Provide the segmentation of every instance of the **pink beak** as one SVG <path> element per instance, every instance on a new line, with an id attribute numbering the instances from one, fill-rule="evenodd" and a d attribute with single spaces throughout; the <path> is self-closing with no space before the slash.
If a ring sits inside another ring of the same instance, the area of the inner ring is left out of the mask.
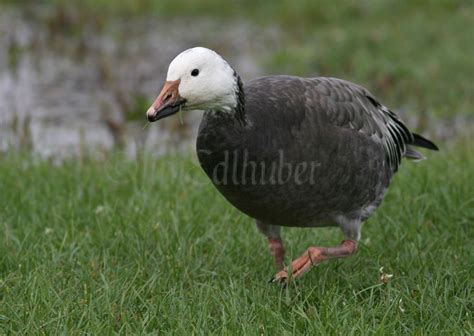
<path id="1" fill-rule="evenodd" d="M 147 117 L 150 122 L 153 122 L 171 115 L 179 111 L 181 107 L 185 104 L 186 100 L 180 97 L 178 89 L 179 89 L 180 80 L 173 81 L 166 81 L 159 95 L 156 99 L 152 105 L 147 111 Z"/>

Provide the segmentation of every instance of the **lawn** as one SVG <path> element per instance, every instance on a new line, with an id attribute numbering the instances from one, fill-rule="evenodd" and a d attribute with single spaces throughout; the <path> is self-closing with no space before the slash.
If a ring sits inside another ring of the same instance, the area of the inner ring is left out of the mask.
<path id="1" fill-rule="evenodd" d="M 117 154 L 105 159 L 80 159 L 53 164 L 18 153 L 10 153 L 0 158 L 0 333 L 45 334 L 72 333 L 111 334 L 167 333 L 178 334 L 320 334 L 472 334 L 474 330 L 473 316 L 474 204 L 474 158 L 470 151 L 471 139 L 439 144 L 442 151 L 428 153 L 429 159 L 420 163 L 405 162 L 396 176 L 383 205 L 365 225 L 359 252 L 352 258 L 322 264 L 285 289 L 267 282 L 274 270 L 264 237 L 258 234 L 253 221 L 232 208 L 213 188 L 190 154 L 156 159 L 146 155 L 133 162 Z M 337 244 L 342 238 L 338 229 L 285 229 L 283 233 L 288 250 L 287 262 L 311 245 Z M 380 278 L 382 273 L 394 275 L 385 284 Z"/>
<path id="2" fill-rule="evenodd" d="M 0 153 L 0 334 L 149 334 L 288 335 L 293 334 L 394 335 L 474 334 L 474 157 L 472 147 L 474 137 L 468 135 L 449 140 L 434 139 L 441 151 L 424 153 L 429 159 L 419 163 L 403 162 L 380 209 L 364 226 L 359 252 L 349 259 L 323 263 L 286 288 L 266 283 L 275 272 L 265 238 L 258 233 L 253 221 L 229 205 L 211 185 L 191 153 L 157 158 L 148 153 L 133 161 L 118 153 L 99 158 L 76 158 L 57 163 L 23 152 Z M 258 60 L 267 73 L 336 76 L 360 83 L 375 93 L 387 105 L 409 117 L 422 116 L 413 129 L 433 131 L 437 119 L 465 116 L 457 122 L 468 124 L 474 115 L 472 19 L 474 12 L 472 1 L 306 1 L 260 1 L 257 7 L 250 1 L 233 1 L 223 6 L 221 0 L 123 0 L 88 0 L 80 1 L 48 0 L 41 3 L 53 6 L 47 11 L 25 11 L 32 21 L 40 16 L 46 25 L 56 26 L 73 41 L 80 33 L 106 29 L 108 20 L 140 20 L 144 15 L 160 21 L 185 16 L 184 24 L 192 26 L 191 18 L 215 20 L 231 25 L 236 20 L 279 32 L 266 57 Z M 292 229 L 282 230 L 287 250 L 286 263 L 312 245 L 326 246 L 338 244 L 343 237 L 337 229 Z M 0 5 L 17 6 L 19 2 L 9 0 Z"/>

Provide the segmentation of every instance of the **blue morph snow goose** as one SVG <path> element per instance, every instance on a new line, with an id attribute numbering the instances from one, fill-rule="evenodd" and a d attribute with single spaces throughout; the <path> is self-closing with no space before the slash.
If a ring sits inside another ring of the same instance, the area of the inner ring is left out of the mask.
<path id="1" fill-rule="evenodd" d="M 295 279 L 323 260 L 350 256 L 356 251 L 362 224 L 381 203 L 390 181 L 404 158 L 420 160 L 424 157 L 415 150 L 415 146 L 438 150 L 432 142 L 410 131 L 398 117 L 363 87 L 341 79 L 321 77 L 305 78 L 290 76 L 271 76 L 254 79 L 244 85 L 235 70 L 217 52 L 198 46 L 182 52 L 170 63 L 164 88 L 147 112 L 148 121 L 153 122 L 183 110 L 204 110 L 197 140 L 197 152 L 200 164 L 220 193 L 235 207 L 256 220 L 257 227 L 267 237 L 277 270 L 274 281 L 287 281 L 289 269 L 284 267 L 284 250 L 279 227 L 310 227 L 339 226 L 345 237 L 338 247 L 310 247 L 290 265 Z"/>

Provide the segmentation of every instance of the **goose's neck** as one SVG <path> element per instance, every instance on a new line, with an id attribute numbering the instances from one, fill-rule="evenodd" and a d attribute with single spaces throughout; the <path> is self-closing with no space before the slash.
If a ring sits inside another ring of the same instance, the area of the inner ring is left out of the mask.
<path id="1" fill-rule="evenodd" d="M 246 127 L 250 124 L 246 114 L 245 95 L 242 82 L 239 76 L 234 71 L 235 89 L 231 99 L 232 103 L 226 106 L 222 106 L 208 109 L 205 114 L 207 118 L 209 118 L 223 122 L 228 125 L 238 125 L 242 127 Z"/>
<path id="2" fill-rule="evenodd" d="M 235 72 L 234 71 L 234 76 L 236 79 L 236 94 L 235 92 L 236 100 L 236 105 L 234 109 L 234 117 L 244 126 L 248 124 L 248 120 L 245 111 L 245 95 L 242 81 L 239 75 Z"/>

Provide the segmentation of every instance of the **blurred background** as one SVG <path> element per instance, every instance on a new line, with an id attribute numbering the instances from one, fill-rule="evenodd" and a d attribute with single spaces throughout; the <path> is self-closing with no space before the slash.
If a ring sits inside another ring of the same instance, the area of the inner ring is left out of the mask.
<path id="1" fill-rule="evenodd" d="M 399 1 L 391 0 L 369 1 L 283 1 L 155 0 L 9 1 L 1 0 L 0 5 L 0 151 L 27 150 L 47 158 L 61 158 L 85 155 L 105 155 L 117 149 L 124 151 L 132 157 L 144 149 L 159 154 L 189 149 L 193 144 L 201 113 L 189 113 L 148 125 L 144 113 L 160 90 L 169 62 L 181 51 L 194 46 L 204 46 L 215 50 L 228 60 L 244 80 L 267 74 L 284 74 L 339 77 L 365 86 L 402 117 L 412 129 L 431 137 L 441 145 L 454 138 L 471 136 L 474 126 L 474 13 L 472 1 Z"/>

